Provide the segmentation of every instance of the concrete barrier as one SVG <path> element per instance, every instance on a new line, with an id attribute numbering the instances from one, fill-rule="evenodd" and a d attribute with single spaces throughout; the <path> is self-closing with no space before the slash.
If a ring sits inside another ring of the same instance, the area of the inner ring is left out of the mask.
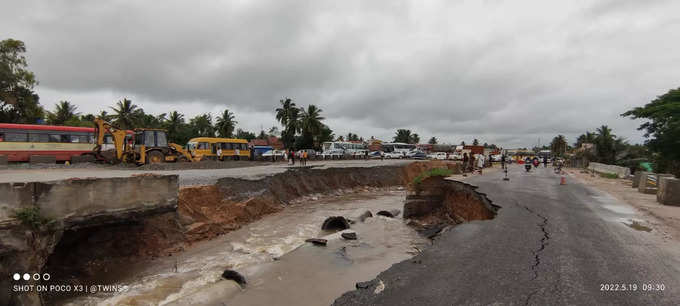
<path id="1" fill-rule="evenodd" d="M 80 163 L 91 162 L 95 162 L 95 157 L 92 155 L 81 155 L 79 156 L 72 156 L 71 159 L 71 163 Z"/>
<path id="2" fill-rule="evenodd" d="M 665 205 L 680 206 L 680 179 L 672 177 L 666 176 L 668 177 L 661 177 L 659 181 L 659 185 L 657 195 L 657 201 L 660 203 Z"/>
<path id="3" fill-rule="evenodd" d="M 44 155 L 31 155 L 29 159 L 29 163 L 32 164 L 55 164 L 56 162 L 56 156 Z"/>
<path id="4" fill-rule="evenodd" d="M 632 188 L 638 188 L 640 180 L 641 174 L 642 176 L 643 171 L 636 171 L 636 172 L 632 180 Z"/>
<path id="5" fill-rule="evenodd" d="M 620 178 L 624 178 L 630 176 L 630 168 L 624 167 L 593 162 L 589 162 L 588 169 L 599 173 L 616 174 Z"/>
<path id="6" fill-rule="evenodd" d="M 66 229 L 76 226 L 82 226 L 90 224 L 98 225 L 133 219 L 137 216 L 175 210 L 177 205 L 179 188 L 178 175 L 144 175 L 139 176 L 116 178 L 98 178 L 74 179 L 46 182 L 31 182 L 22 184 L 10 183 L 0 184 L 0 194 L 6 195 L 0 198 L 0 223 L 12 219 L 16 212 L 22 208 L 35 207 L 39 208 L 40 215 L 49 219 L 61 221 Z"/>
<path id="7" fill-rule="evenodd" d="M 0 183 L 0 223 L 12 219 L 17 209 L 28 207 L 32 205 L 34 190 L 34 183 Z"/>

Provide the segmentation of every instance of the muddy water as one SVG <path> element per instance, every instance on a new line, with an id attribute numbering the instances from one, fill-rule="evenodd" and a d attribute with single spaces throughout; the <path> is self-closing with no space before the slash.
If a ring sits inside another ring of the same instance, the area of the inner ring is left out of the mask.
<path id="1" fill-rule="evenodd" d="M 138 270 L 134 274 L 138 277 L 121 282 L 126 288 L 124 292 L 86 296 L 72 300 L 67 304 L 142 305 L 181 305 L 196 304 L 219 305 L 326 305 L 346 291 L 353 289 L 356 282 L 370 280 L 393 264 L 411 257 L 428 242 L 403 223 L 401 218 L 392 219 L 378 216 L 354 223 L 351 230 L 357 233 L 359 240 L 349 241 L 340 237 L 340 232 L 327 232 L 319 229 L 326 217 L 336 215 L 354 218 L 369 209 L 374 215 L 378 210 L 403 209 L 404 191 L 393 190 L 376 193 L 354 193 L 336 197 L 319 199 L 312 197 L 291 205 L 281 212 L 267 216 L 240 229 L 211 240 L 199 243 L 180 254 L 151 262 L 121 268 Z M 243 290 L 235 282 L 221 279 L 221 274 L 226 269 L 233 269 L 245 275 L 248 284 Z M 303 241 L 313 236 L 328 239 L 328 245 L 324 247 L 315 246 Z"/>

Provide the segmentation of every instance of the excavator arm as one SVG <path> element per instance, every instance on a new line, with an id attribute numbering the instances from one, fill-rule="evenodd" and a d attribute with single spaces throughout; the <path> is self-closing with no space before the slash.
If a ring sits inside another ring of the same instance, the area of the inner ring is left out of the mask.
<path id="1" fill-rule="evenodd" d="M 111 124 L 107 122 L 100 118 L 94 119 L 95 129 L 96 145 L 94 149 L 96 155 L 101 157 L 101 148 L 104 143 L 104 138 L 107 133 L 111 135 L 114 143 L 115 151 L 115 161 L 119 162 L 123 161 L 123 157 L 125 152 L 125 138 L 127 134 L 126 131 L 115 127 Z"/>

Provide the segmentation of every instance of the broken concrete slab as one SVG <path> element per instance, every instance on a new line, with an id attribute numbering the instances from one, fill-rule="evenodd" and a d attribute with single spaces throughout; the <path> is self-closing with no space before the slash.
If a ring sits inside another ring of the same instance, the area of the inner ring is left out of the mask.
<path id="1" fill-rule="evenodd" d="M 391 218 L 397 217 L 400 213 L 400 210 L 396 209 L 394 209 L 392 210 L 387 211 L 383 210 L 376 213 L 376 215 L 378 215 Z"/>
<path id="2" fill-rule="evenodd" d="M 326 239 L 316 238 L 310 238 L 306 240 L 305 241 L 305 242 L 309 242 L 315 245 L 321 246 L 325 246 L 327 245 L 327 241 Z"/>
<path id="3" fill-rule="evenodd" d="M 356 240 L 357 238 L 357 234 L 354 232 L 343 232 L 342 234 L 341 232 L 341 237 L 348 240 Z"/>
<path id="4" fill-rule="evenodd" d="M 349 229 L 350 225 L 348 221 L 344 217 L 340 216 L 332 216 L 330 217 L 329 217 L 323 222 L 322 227 L 323 230 L 340 230 Z"/>
<path id="5" fill-rule="evenodd" d="M 227 269 L 223 272 L 222 276 L 224 279 L 231 280 L 235 281 L 238 284 L 243 288 L 245 287 L 247 283 L 245 277 L 236 271 Z"/>
<path id="6" fill-rule="evenodd" d="M 367 210 L 367 211 L 363 213 L 363 214 L 358 217 L 358 219 L 362 222 L 364 222 L 367 218 L 372 217 L 373 217 L 372 213 L 371 212 Z"/>

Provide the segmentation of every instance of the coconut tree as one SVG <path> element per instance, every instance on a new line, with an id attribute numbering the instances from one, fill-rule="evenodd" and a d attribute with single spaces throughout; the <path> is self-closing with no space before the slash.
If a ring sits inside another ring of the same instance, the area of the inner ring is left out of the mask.
<path id="1" fill-rule="evenodd" d="M 436 137 L 431 137 L 428 142 L 428 143 L 433 145 L 438 143 L 438 141 Z"/>
<path id="2" fill-rule="evenodd" d="M 133 104 L 131 100 L 125 98 L 117 102 L 115 107 L 111 107 L 114 113 L 111 117 L 113 118 L 113 123 L 117 125 L 120 129 L 133 129 L 138 121 L 138 117 L 140 114 L 141 109 L 137 105 Z"/>
<path id="3" fill-rule="evenodd" d="M 406 129 L 398 129 L 393 139 L 394 142 L 406 143 L 410 143 L 412 139 L 412 135 L 410 130 Z"/>
<path id="4" fill-rule="evenodd" d="M 567 143 L 566 139 L 564 135 L 559 135 L 555 137 L 554 137 L 551 143 L 550 147 L 552 152 L 557 156 L 563 156 L 566 150 L 567 144 Z"/>
<path id="5" fill-rule="evenodd" d="M 216 126 L 217 133 L 220 137 L 229 138 L 233 137 L 234 132 L 236 127 L 237 121 L 235 121 L 235 115 L 227 109 L 225 109 L 221 116 L 217 117 L 216 122 Z"/>
<path id="6" fill-rule="evenodd" d="M 300 112 L 299 126 L 303 139 L 304 145 L 307 147 L 313 146 L 318 147 L 319 136 L 321 135 L 324 126 L 322 122 L 325 118 L 321 116 L 321 109 L 314 105 L 310 105 L 305 109 L 301 109 Z"/>
<path id="7" fill-rule="evenodd" d="M 71 120 L 73 117 L 77 117 L 80 113 L 76 112 L 77 106 L 73 105 L 68 101 L 60 101 L 56 106 L 54 112 L 48 112 L 47 119 L 47 123 L 55 125 L 63 125 L 67 121 Z"/>
<path id="8" fill-rule="evenodd" d="M 300 110 L 293 101 L 289 98 L 285 98 L 280 101 L 281 106 L 275 110 L 276 114 L 276 119 L 280 122 L 283 127 L 283 130 L 281 134 L 282 140 L 286 148 L 293 148 L 295 141 L 295 135 L 298 128 L 299 121 L 298 119 Z"/>

